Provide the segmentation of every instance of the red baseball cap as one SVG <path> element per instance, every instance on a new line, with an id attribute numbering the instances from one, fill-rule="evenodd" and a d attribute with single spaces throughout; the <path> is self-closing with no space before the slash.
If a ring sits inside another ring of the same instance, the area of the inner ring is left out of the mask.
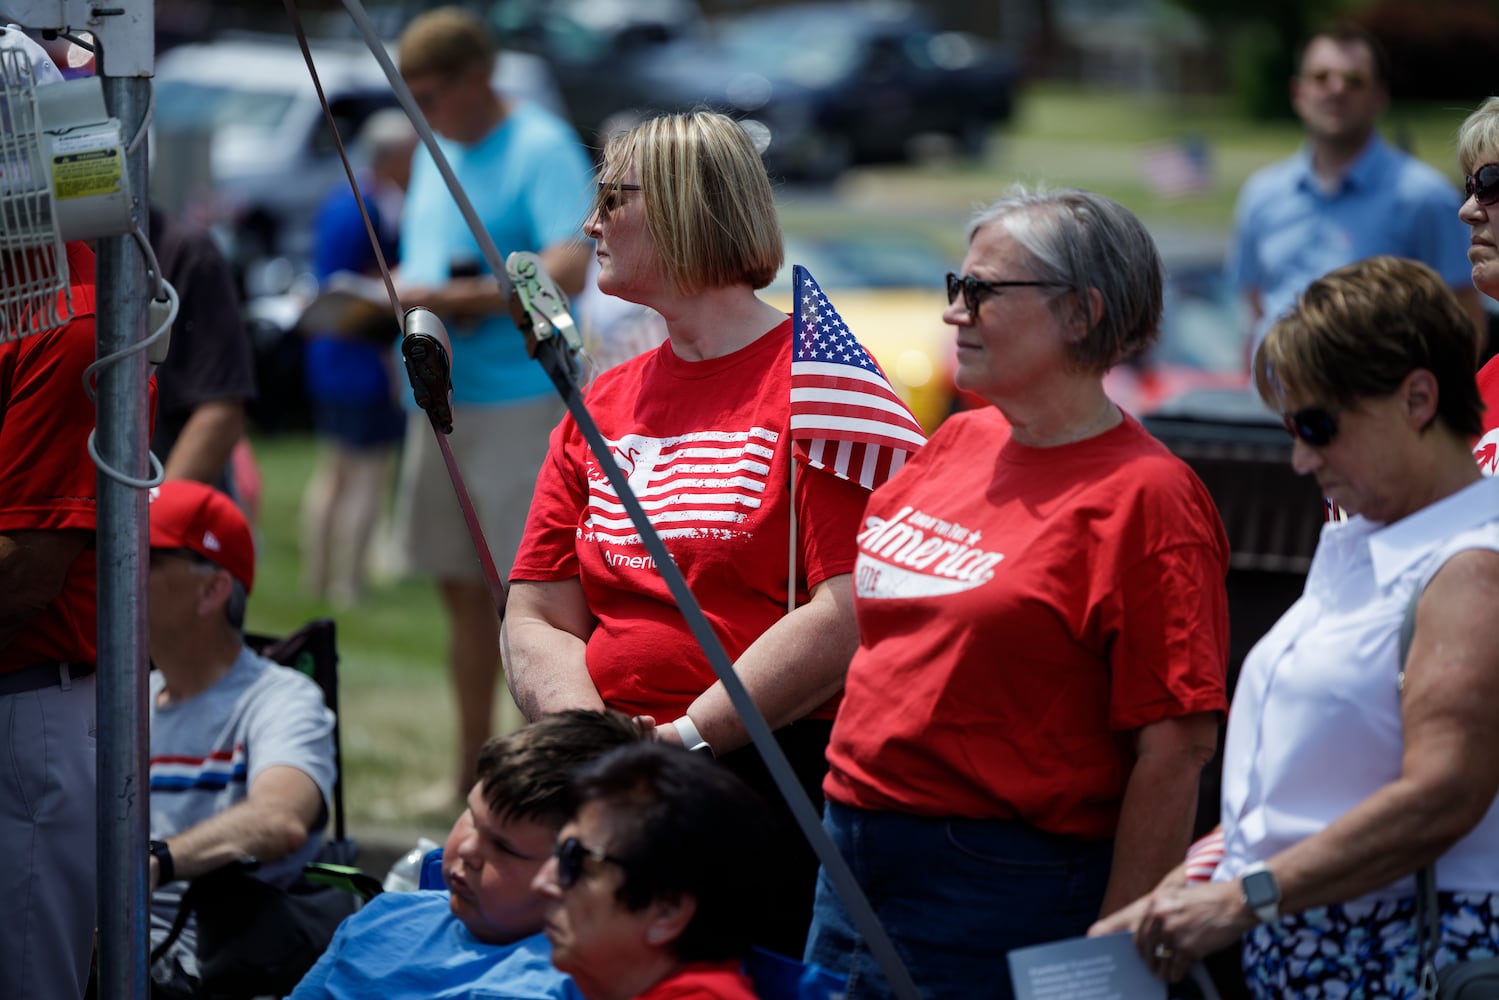
<path id="1" fill-rule="evenodd" d="M 149 492 L 150 547 L 154 549 L 189 549 L 226 570 L 248 590 L 252 588 L 255 570 L 255 550 L 252 532 L 241 510 L 229 496 L 205 484 L 190 480 L 169 480 Z"/>

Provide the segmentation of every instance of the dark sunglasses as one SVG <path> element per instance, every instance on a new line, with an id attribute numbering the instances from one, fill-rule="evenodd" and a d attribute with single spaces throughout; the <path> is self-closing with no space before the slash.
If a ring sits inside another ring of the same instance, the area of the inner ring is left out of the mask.
<path id="1" fill-rule="evenodd" d="M 946 276 L 947 299 L 949 304 L 955 303 L 961 291 L 966 311 L 976 320 L 981 301 L 987 296 L 998 293 L 1002 289 L 1012 287 L 1068 287 L 1062 283 L 1042 281 L 985 281 L 969 275 L 960 276 L 950 272 Z"/>
<path id="2" fill-rule="evenodd" d="M 1282 416 L 1282 422 L 1288 434 L 1314 447 L 1325 447 L 1337 436 L 1338 424 L 1335 415 L 1322 407 L 1307 407 Z"/>
<path id="3" fill-rule="evenodd" d="M 585 859 L 589 858 L 602 863 L 612 863 L 626 868 L 624 861 L 601 850 L 587 847 L 576 837 L 569 837 L 555 844 L 553 854 L 558 863 L 557 883 L 562 890 L 569 890 L 576 884 L 582 872 Z"/>
<path id="4" fill-rule="evenodd" d="M 1499 164 L 1490 163 L 1480 166 L 1475 172 L 1465 177 L 1465 190 L 1467 197 L 1474 198 L 1480 207 L 1490 207 L 1499 202 Z"/>
<path id="5" fill-rule="evenodd" d="M 610 215 L 620 204 L 620 192 L 631 191 L 638 192 L 643 190 L 639 184 L 615 183 L 599 183 L 598 187 L 601 197 L 599 204 L 599 210 L 602 215 Z"/>

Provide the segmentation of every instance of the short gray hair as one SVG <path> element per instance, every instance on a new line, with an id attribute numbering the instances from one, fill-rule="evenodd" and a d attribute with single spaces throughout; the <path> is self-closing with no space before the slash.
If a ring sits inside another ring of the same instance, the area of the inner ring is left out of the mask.
<path id="1" fill-rule="evenodd" d="M 194 567 L 213 572 L 225 572 L 230 578 L 231 590 L 224 606 L 225 621 L 237 632 L 242 632 L 247 611 L 248 591 L 244 584 L 225 568 L 203 554 L 191 549 L 181 549 Z"/>
<path id="2" fill-rule="evenodd" d="M 1464 174 L 1471 174 L 1477 167 L 1489 162 L 1499 162 L 1499 97 L 1489 97 L 1465 119 L 1458 132 L 1457 143 L 1458 162 Z"/>
<path id="3" fill-rule="evenodd" d="M 243 632 L 244 623 L 247 611 L 248 593 L 243 583 L 231 576 L 231 593 L 225 604 L 225 617 L 230 626 L 237 632 Z"/>
<path id="4" fill-rule="evenodd" d="M 1066 286 L 1072 292 L 1051 297 L 1053 312 L 1065 322 L 1091 301 L 1090 291 L 1097 290 L 1102 300 L 1102 314 L 1088 317 L 1088 331 L 1082 339 L 1066 345 L 1070 362 L 1080 370 L 1103 372 L 1150 346 L 1158 338 L 1163 299 L 1163 267 L 1155 243 L 1139 219 L 1117 202 L 1092 192 L 1075 189 L 1035 190 L 1016 184 L 974 217 L 969 230 L 970 243 L 980 230 L 999 224 L 1030 255 L 1033 278 Z"/>

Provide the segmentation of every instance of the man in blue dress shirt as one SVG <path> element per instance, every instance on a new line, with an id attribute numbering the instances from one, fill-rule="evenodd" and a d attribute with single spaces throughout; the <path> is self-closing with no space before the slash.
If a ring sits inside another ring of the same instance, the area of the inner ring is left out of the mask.
<path id="1" fill-rule="evenodd" d="M 1229 267 L 1232 279 L 1247 301 L 1255 346 L 1306 285 L 1331 270 L 1366 257 L 1388 254 L 1421 260 L 1444 276 L 1482 332 L 1484 312 L 1470 279 L 1469 232 L 1457 217 L 1461 194 L 1438 171 L 1383 142 L 1375 125 L 1389 103 L 1387 56 L 1376 39 L 1357 25 L 1337 24 L 1312 35 L 1302 52 L 1297 76 L 1291 81 L 1292 105 L 1305 126 L 1306 142 L 1294 156 L 1256 171 L 1239 193 Z"/>

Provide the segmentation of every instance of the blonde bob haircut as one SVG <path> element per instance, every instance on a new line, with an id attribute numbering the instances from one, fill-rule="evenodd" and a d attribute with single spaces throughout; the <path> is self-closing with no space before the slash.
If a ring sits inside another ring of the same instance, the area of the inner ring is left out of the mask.
<path id="1" fill-rule="evenodd" d="M 673 286 L 682 294 L 744 283 L 756 291 L 769 285 L 783 263 L 784 249 L 771 187 L 759 155 L 744 129 L 733 119 L 716 112 L 698 110 L 654 117 L 609 138 L 599 173 L 601 185 L 589 215 L 604 212 L 605 199 L 635 164 L 649 233 Z"/>
<path id="2" fill-rule="evenodd" d="M 1487 163 L 1499 162 L 1499 97 L 1489 97 L 1465 119 L 1458 132 L 1457 151 L 1459 165 L 1464 174 L 1470 174 L 1479 167 Z"/>
<path id="3" fill-rule="evenodd" d="M 1299 296 L 1294 306 L 1277 320 L 1254 355 L 1254 378 L 1260 396 L 1273 410 L 1284 410 L 1288 405 L 1329 404 L 1342 408 L 1393 394 L 1413 370 L 1431 371 L 1437 382 L 1437 419 L 1454 434 L 1471 437 L 1481 433 L 1483 405 L 1474 379 L 1480 345 L 1474 324 L 1440 276 L 1425 263 L 1382 255 L 1341 267 L 1314 281 Z"/>
<path id="4" fill-rule="evenodd" d="M 476 69 L 482 69 L 486 77 L 493 75 L 498 49 L 496 38 L 478 15 L 464 8 L 444 5 L 416 16 L 401 34 L 398 43 L 398 66 L 401 76 L 408 80 L 429 76 L 455 80 Z"/>

